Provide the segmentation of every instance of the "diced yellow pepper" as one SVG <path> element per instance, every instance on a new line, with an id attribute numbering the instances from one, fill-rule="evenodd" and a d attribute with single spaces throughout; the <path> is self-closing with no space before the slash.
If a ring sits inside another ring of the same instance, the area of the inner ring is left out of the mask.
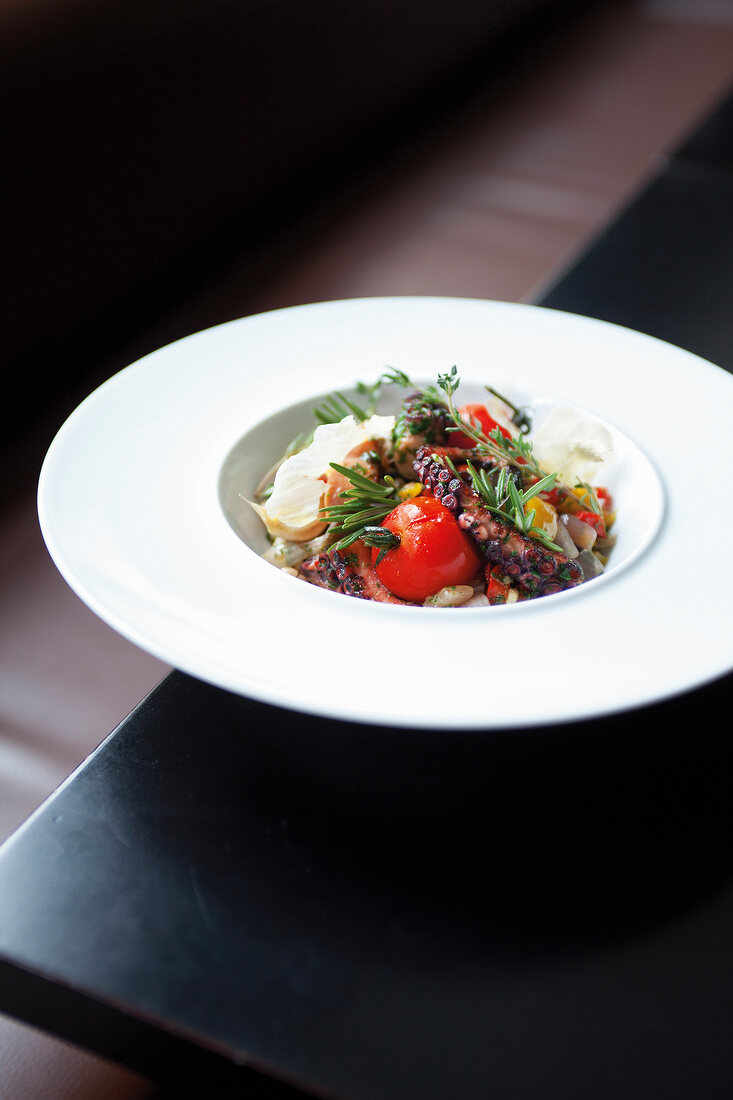
<path id="1" fill-rule="evenodd" d="M 535 516 L 532 525 L 542 530 L 552 539 L 557 532 L 557 513 L 554 507 L 548 502 L 539 497 L 532 497 L 524 504 L 524 511 L 526 516 L 530 511 L 535 510 Z"/>
<path id="2" fill-rule="evenodd" d="M 594 510 L 594 509 L 591 503 L 589 492 L 582 486 L 573 487 L 572 491 L 584 505 L 587 510 Z"/>
<path id="3" fill-rule="evenodd" d="M 407 482 L 398 492 L 398 496 L 401 501 L 413 499 L 422 493 L 423 487 L 422 482 Z"/>

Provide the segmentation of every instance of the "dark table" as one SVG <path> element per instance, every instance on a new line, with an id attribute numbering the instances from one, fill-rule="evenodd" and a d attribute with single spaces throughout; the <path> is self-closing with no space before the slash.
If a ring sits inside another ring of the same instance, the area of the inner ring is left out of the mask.
<path id="1" fill-rule="evenodd" d="M 485 1098 L 708 1100 L 733 1096 L 733 858 L 731 844 L 731 676 L 669 702 L 594 722 L 519 731 L 412 731 L 318 720 L 239 698 L 174 671 L 0 850 L 0 1009 L 161 1080 L 175 1093 L 185 1083 L 251 1096 L 331 1095 L 350 1100 Z M 733 369 L 733 112 L 729 102 L 660 169 L 642 194 L 544 297 L 542 304 L 615 321 L 671 341 Z"/>

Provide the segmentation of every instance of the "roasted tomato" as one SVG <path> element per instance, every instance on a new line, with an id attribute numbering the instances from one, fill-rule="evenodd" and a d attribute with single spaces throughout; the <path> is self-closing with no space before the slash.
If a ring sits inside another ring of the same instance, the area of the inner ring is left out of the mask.
<path id="1" fill-rule="evenodd" d="M 393 594 L 405 600 L 420 603 L 447 585 L 466 584 L 476 576 L 481 566 L 480 556 L 470 536 L 463 531 L 450 511 L 432 496 L 425 494 L 399 504 L 382 522 L 382 526 L 400 538 L 399 545 L 385 552 L 377 565 L 380 552 L 377 548 L 372 549 L 372 561 L 376 564 L 377 577 Z"/>
<path id="2" fill-rule="evenodd" d="M 481 404 L 468 404 L 458 408 L 458 413 L 462 421 L 470 425 L 472 421 L 480 425 L 480 430 L 486 436 L 497 427 L 506 438 L 511 438 L 511 433 L 491 416 L 485 406 Z M 467 449 L 476 446 L 476 441 L 464 433 L 458 431 L 449 433 L 449 442 L 450 446 Z"/>

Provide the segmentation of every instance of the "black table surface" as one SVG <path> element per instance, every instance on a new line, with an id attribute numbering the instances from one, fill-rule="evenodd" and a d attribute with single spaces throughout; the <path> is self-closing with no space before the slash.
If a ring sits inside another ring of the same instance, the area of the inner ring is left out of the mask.
<path id="1" fill-rule="evenodd" d="M 0 1009 L 169 1083 L 204 1083 L 254 1096 L 318 1095 L 354 1100 L 419 1098 L 727 1098 L 733 1095 L 733 890 L 731 832 L 730 676 L 670 701 L 589 723 L 516 731 L 412 731 L 320 720 L 239 698 L 174 671 L 0 850 Z M 660 170 L 642 194 L 543 299 L 543 304 L 625 324 L 676 343 L 733 370 L 733 179 L 730 166 L 731 111 L 722 110 L 697 143 L 694 136 Z"/>

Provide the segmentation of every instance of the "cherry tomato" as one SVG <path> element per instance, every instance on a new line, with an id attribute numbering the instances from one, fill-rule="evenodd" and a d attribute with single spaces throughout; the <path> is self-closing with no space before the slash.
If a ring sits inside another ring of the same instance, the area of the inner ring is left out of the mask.
<path id="1" fill-rule="evenodd" d="M 422 602 L 445 586 L 468 583 L 479 571 L 482 561 L 470 536 L 460 528 L 452 513 L 433 497 L 425 494 L 399 504 L 380 524 L 400 537 L 400 545 L 388 550 L 376 568 L 378 578 L 394 595 L 411 602 Z M 380 550 L 373 548 L 372 560 L 375 564 Z"/>
<path id="2" fill-rule="evenodd" d="M 480 431 L 487 435 L 497 427 L 505 437 L 511 438 L 511 434 L 508 430 L 493 419 L 484 405 L 480 404 L 468 404 L 458 408 L 458 416 L 469 425 L 474 421 L 480 423 Z M 449 442 L 450 446 L 468 449 L 476 446 L 476 441 L 464 433 L 457 431 L 449 433 Z"/>

